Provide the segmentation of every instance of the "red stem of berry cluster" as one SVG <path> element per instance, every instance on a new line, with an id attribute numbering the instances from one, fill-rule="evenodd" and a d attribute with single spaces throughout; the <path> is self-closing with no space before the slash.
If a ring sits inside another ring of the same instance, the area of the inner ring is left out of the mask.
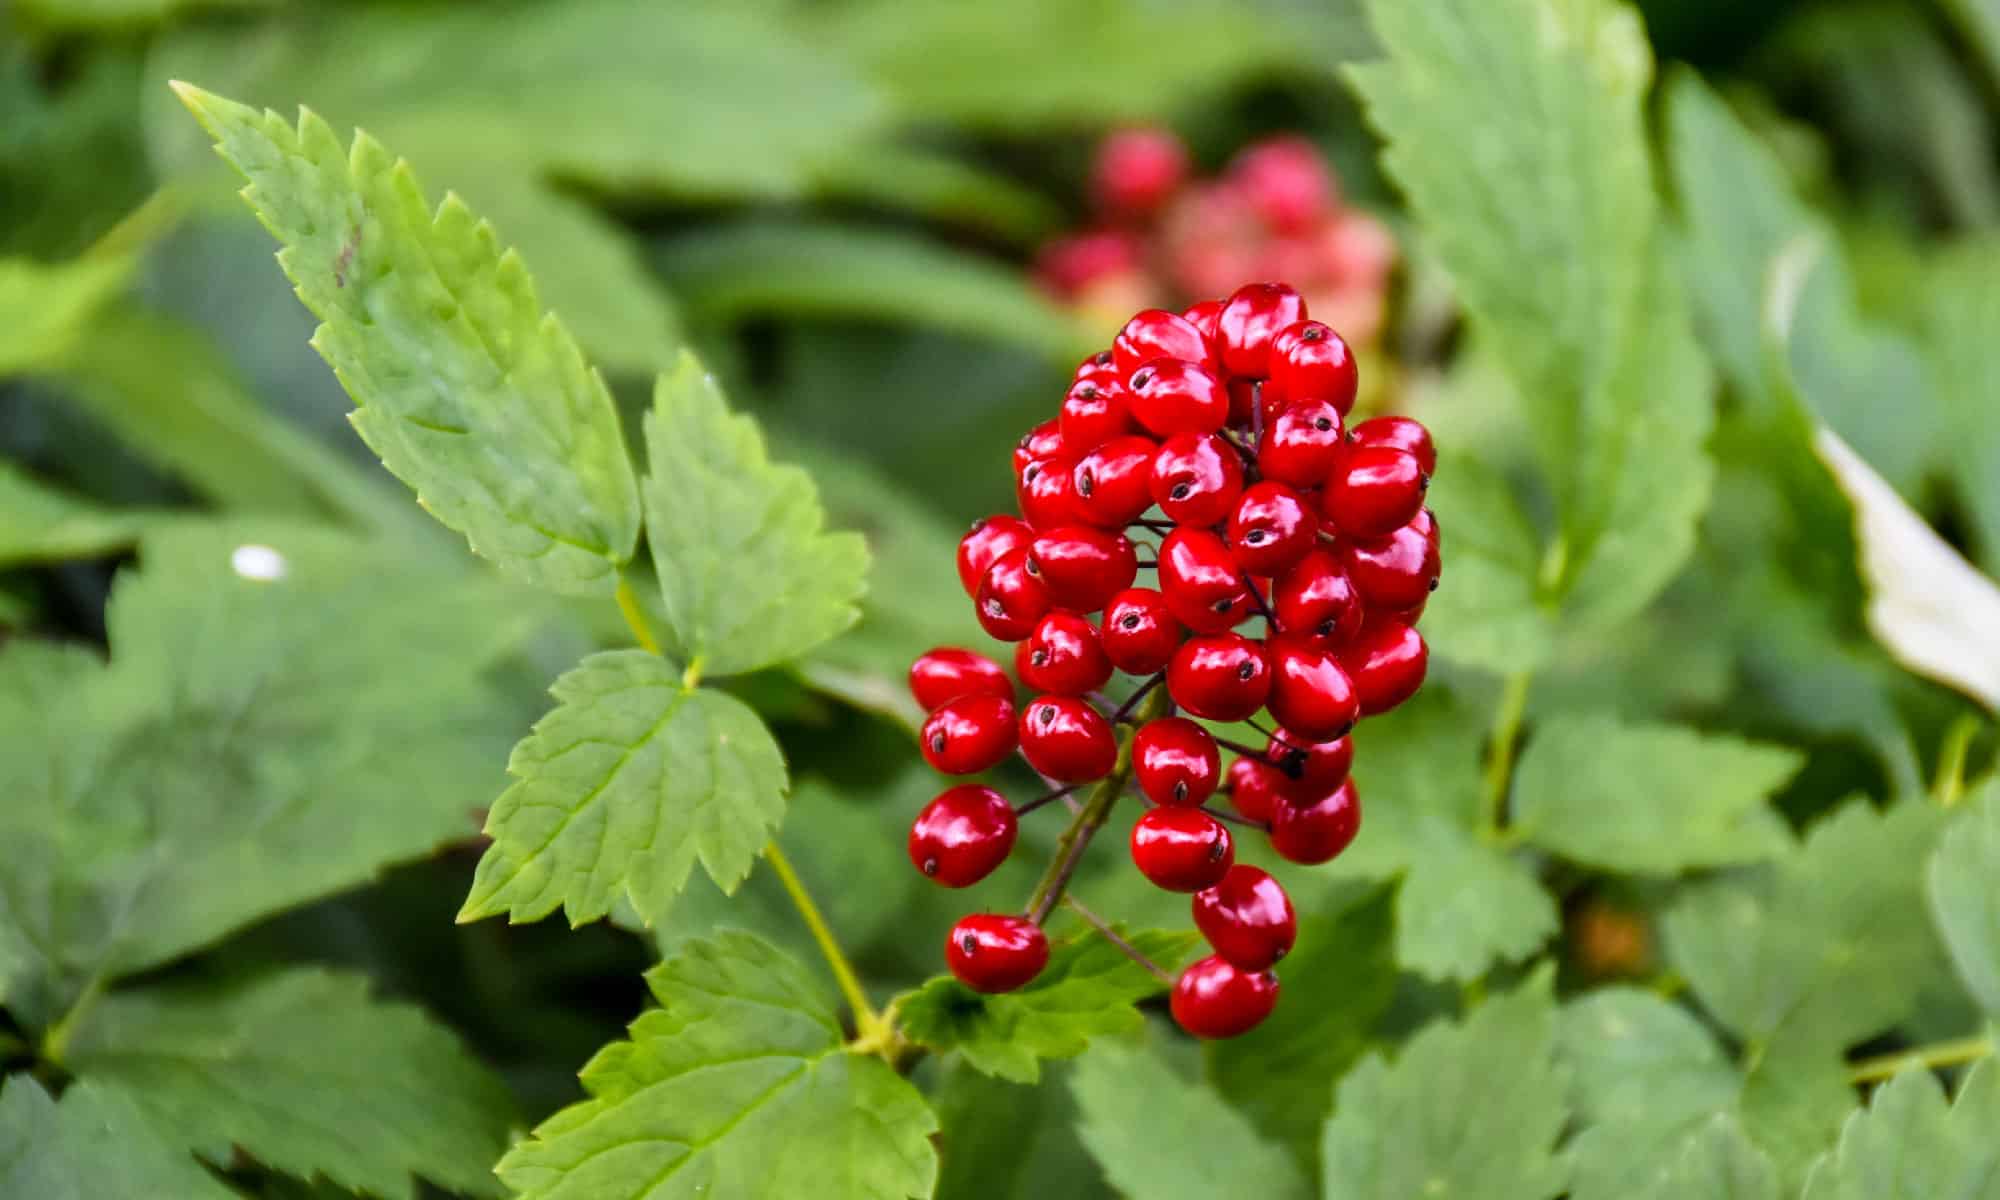
<path id="1" fill-rule="evenodd" d="M 1040 926 L 1063 897 L 1065 889 L 1095 833 L 1105 822 L 1129 779 L 1132 767 L 1131 737 L 1122 740 L 1113 771 L 1095 785 L 1082 807 L 1060 836 L 1054 857 L 1026 904 L 1027 918 Z M 1140 724 L 1164 714 L 1167 701 L 1165 692 L 1149 686 L 1135 695 L 1134 700 L 1140 700 L 1135 722 Z"/>

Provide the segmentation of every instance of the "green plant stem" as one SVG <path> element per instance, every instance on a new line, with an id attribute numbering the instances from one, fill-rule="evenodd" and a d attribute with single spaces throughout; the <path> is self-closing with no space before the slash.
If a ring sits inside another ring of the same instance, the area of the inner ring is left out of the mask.
<path id="1" fill-rule="evenodd" d="M 1492 728 L 1484 779 L 1480 825 L 1482 837 L 1490 842 L 1502 840 L 1504 835 L 1505 808 L 1521 721 L 1524 715 L 1531 675 L 1525 670 L 1508 675 L 1503 686 Z"/>
<path id="2" fill-rule="evenodd" d="M 1941 807 L 1952 808 L 1962 799 L 1965 789 L 1964 773 L 1971 744 L 1980 727 L 1980 720 L 1972 714 L 1965 714 L 1956 720 L 1945 733 L 1939 755 L 1939 763 L 1933 786 L 1933 797 Z"/>
<path id="3" fill-rule="evenodd" d="M 1992 1055 L 1997 1047 L 1992 1036 L 1983 1034 L 1913 1048 L 1908 1050 L 1861 1060 L 1850 1065 L 1848 1077 L 1850 1083 L 1858 1084 L 1888 1079 L 1907 1066 L 1920 1066 L 1932 1069 L 1963 1064 Z"/>
<path id="4" fill-rule="evenodd" d="M 829 966 L 842 993 L 855 1015 L 856 1049 L 891 1057 L 898 1039 L 892 1027 L 871 1004 L 841 946 L 792 865 L 775 840 L 767 843 L 762 854 L 777 876 Z M 621 575 L 614 598 L 636 642 L 648 652 L 659 656 L 661 648 L 630 581 Z M 699 680 L 698 661 L 689 665 L 683 684 L 691 690 Z"/>
<path id="5" fill-rule="evenodd" d="M 1120 935 L 1106 922 L 1083 904 L 1072 893 L 1064 896 L 1064 903 L 1100 935 L 1129 958 L 1170 988 L 1175 980 L 1166 970 L 1151 960 Z"/>
<path id="6" fill-rule="evenodd" d="M 39 1057 L 50 1064 L 61 1065 L 76 1030 L 104 993 L 107 983 L 105 976 L 100 973 L 91 978 L 68 1009 L 45 1031 L 40 1044 Z"/>
<path id="7" fill-rule="evenodd" d="M 1026 904 L 1027 917 L 1038 925 L 1044 922 L 1063 897 L 1063 893 L 1093 835 L 1104 823 L 1127 783 L 1131 772 L 1131 737 L 1123 738 L 1113 771 L 1095 786 L 1087 799 L 1060 836 L 1055 855 Z M 1148 694 L 1138 710 L 1133 723 L 1136 727 L 1163 714 L 1168 701 L 1165 689 L 1155 689 Z"/>

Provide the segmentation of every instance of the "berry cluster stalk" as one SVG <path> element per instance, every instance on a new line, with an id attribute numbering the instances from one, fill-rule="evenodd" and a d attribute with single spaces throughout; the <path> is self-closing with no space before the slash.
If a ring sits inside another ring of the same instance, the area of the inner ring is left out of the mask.
<path id="1" fill-rule="evenodd" d="M 1064 891 L 1096 831 L 1104 824 L 1117 800 L 1127 786 L 1132 768 L 1132 739 L 1128 736 L 1122 740 L 1115 766 L 1093 789 L 1081 808 L 1061 835 L 1050 866 L 1036 886 L 1026 906 L 1029 919 L 1039 926 L 1063 898 Z M 1135 716 L 1139 724 L 1164 715 L 1170 702 L 1165 689 L 1150 689 Z"/>

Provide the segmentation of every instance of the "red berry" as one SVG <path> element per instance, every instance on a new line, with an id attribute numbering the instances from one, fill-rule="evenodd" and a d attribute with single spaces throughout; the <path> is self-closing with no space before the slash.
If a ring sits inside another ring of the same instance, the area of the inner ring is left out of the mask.
<path id="1" fill-rule="evenodd" d="M 1321 399 L 1290 406 L 1278 413 L 1266 427 L 1257 450 L 1259 472 L 1268 479 L 1303 488 L 1316 487 L 1323 483 L 1340 461 L 1343 448 L 1342 414 L 1331 404 Z"/>
<path id="2" fill-rule="evenodd" d="M 1236 566 L 1251 575 L 1269 577 L 1283 573 L 1315 546 L 1318 530 L 1318 517 L 1298 491 L 1285 484 L 1266 480 L 1252 485 L 1243 492 L 1228 522 L 1228 544 Z"/>
<path id="3" fill-rule="evenodd" d="M 1220 778 L 1220 754 L 1213 737 L 1199 723 L 1180 717 L 1165 717 L 1148 722 L 1137 731 L 1132 742 L 1133 774 L 1143 793 L 1156 804 L 1172 806 L 1201 806 L 1215 790 Z"/>
<path id="4" fill-rule="evenodd" d="M 1082 291 L 1111 277 L 1130 274 L 1141 269 L 1147 255 L 1144 240 L 1130 232 L 1119 230 L 1098 230 L 1054 239 L 1043 246 L 1036 256 L 1034 276 L 1044 289 L 1064 299 L 1072 298 Z"/>
<path id="5" fill-rule="evenodd" d="M 1076 524 L 1079 520 L 1073 474 L 1076 460 L 1059 455 L 1034 460 L 1023 469 L 1017 483 L 1017 502 L 1023 517 L 1037 530 Z"/>
<path id="6" fill-rule="evenodd" d="M 1391 415 L 1372 418 L 1355 425 L 1350 432 L 1349 440 L 1357 445 L 1388 446 L 1403 449 L 1416 457 L 1423 473 L 1434 474 L 1436 467 L 1436 451 L 1428 430 L 1422 423 L 1407 417 Z"/>
<path id="7" fill-rule="evenodd" d="M 1115 369 L 1113 356 L 1110 350 L 1104 349 L 1091 354 L 1081 361 L 1073 373 L 1073 382 L 1097 378 L 1117 378 L 1117 373 Z"/>
<path id="8" fill-rule="evenodd" d="M 1352 737 L 1345 735 L 1328 741 L 1316 741 L 1292 730 L 1280 729 L 1278 735 L 1268 739 L 1265 756 L 1266 762 L 1280 773 L 1275 787 L 1279 793 L 1297 799 L 1315 798 L 1332 790 L 1347 778 L 1353 761 Z"/>
<path id="9" fill-rule="evenodd" d="M 1150 675 L 1165 668 L 1182 641 L 1183 628 L 1173 616 L 1162 594 L 1151 588 L 1130 588 L 1113 598 L 1105 607 L 1101 630 L 1104 650 L 1116 668 L 1132 675 Z"/>
<path id="10" fill-rule="evenodd" d="M 1119 376 L 1128 378 L 1146 363 L 1156 359 L 1180 360 L 1188 363 L 1205 365 L 1209 351 L 1208 342 L 1198 327 L 1176 314 L 1158 309 L 1148 309 L 1137 314 L 1128 321 L 1113 341 L 1114 362 Z"/>
<path id="11" fill-rule="evenodd" d="M 968 596 L 976 596 L 981 582 L 990 565 L 1009 551 L 1026 546 L 1033 536 L 1033 531 L 1027 523 L 1013 516 L 995 515 L 980 519 L 960 541 L 957 557 L 957 566 L 962 585 Z"/>
<path id="12" fill-rule="evenodd" d="M 1072 612 L 1054 611 L 1044 616 L 1028 639 L 1016 645 L 1016 670 L 1025 686 L 1035 691 L 1070 696 L 1081 695 L 1102 686 L 1109 678 L 1113 667 L 1103 650 L 1097 627 L 1084 617 Z"/>
<path id="13" fill-rule="evenodd" d="M 1018 827 L 1013 809 L 999 792 L 985 786 L 966 784 L 950 788 L 933 799 L 917 816 L 909 835 L 908 850 L 912 862 L 925 875 L 943 886 L 954 888 L 968 887 L 986 877 L 1004 861 L 1015 844 Z"/>
<path id="14" fill-rule="evenodd" d="M 1266 970 L 1289 953 L 1295 941 L 1297 928 L 1294 907 L 1280 883 L 1263 869 L 1245 864 L 1236 864 L 1218 884 L 1193 896 L 1192 915 L 1197 927 L 1219 956 L 1242 971 Z"/>
<path id="15" fill-rule="evenodd" d="M 1328 646 L 1337 646 L 1351 640 L 1360 630 L 1367 609 L 1337 556 L 1328 549 L 1318 548 L 1307 553 L 1291 570 L 1275 581 L 1272 599 L 1273 614 L 1283 630 Z"/>
<path id="16" fill-rule="evenodd" d="M 1281 233 L 1302 233 L 1331 214 L 1335 199 L 1335 188 L 1322 156 L 1314 143 L 1300 136 L 1273 137 L 1244 149 L 1231 168 L 1249 206 L 1274 230 Z"/>
<path id="17" fill-rule="evenodd" d="M 1250 284 L 1241 288 L 1230 297 L 1219 316 L 1216 342 L 1223 368 L 1232 375 L 1261 379 L 1269 377 L 1271 341 L 1279 331 L 1307 318 L 1305 303 L 1296 291 L 1284 284 Z"/>
<path id="18" fill-rule="evenodd" d="M 1341 652 L 1341 658 L 1355 686 L 1361 713 L 1365 716 L 1389 711 L 1416 693 L 1424 680 L 1427 668 L 1427 647 L 1420 633 L 1413 627 L 1396 619 L 1376 620 L 1372 618 L 1356 641 Z"/>
<path id="19" fill-rule="evenodd" d="M 1030 429 L 1017 443 L 1013 453 L 1013 468 L 1017 481 L 1031 462 L 1061 455 L 1063 448 L 1059 425 L 1059 418 L 1051 418 Z"/>
<path id="20" fill-rule="evenodd" d="M 1279 333 L 1270 361 L 1271 376 L 1266 386 L 1286 406 L 1318 401 L 1328 403 L 1343 417 L 1353 408 L 1358 390 L 1358 368 L 1349 345 L 1330 327 L 1318 321 L 1303 321 Z"/>
<path id="21" fill-rule="evenodd" d="M 1234 627 L 1246 617 L 1252 602 L 1249 586 L 1226 544 L 1214 532 L 1184 526 L 1167 535 L 1161 545 L 1157 562 L 1160 589 L 1175 617 L 1190 629 L 1204 633 L 1219 633 Z"/>
<path id="22" fill-rule="evenodd" d="M 1013 685 L 999 665 L 989 658 L 966 649 L 954 647 L 939 647 L 928 651 L 913 662 L 909 671 L 909 684 L 915 700 L 927 713 L 960 696 L 976 694 L 992 695 L 1012 701 Z"/>
<path id="23" fill-rule="evenodd" d="M 1038 534 L 1029 548 L 1030 564 L 1047 586 L 1053 605 L 1083 612 L 1095 612 L 1114 595 L 1131 584 L 1136 574 L 1136 554 L 1130 541 L 1123 534 L 1081 526 L 1072 526 Z"/>
<path id="24" fill-rule="evenodd" d="M 1156 886 L 1168 891 L 1193 892 L 1213 886 L 1225 876 L 1234 861 L 1233 842 L 1225 825 L 1207 812 L 1191 807 L 1155 807 L 1142 814 L 1132 829 L 1130 842 L 1133 861 L 1143 875 Z"/>
<path id="25" fill-rule="evenodd" d="M 1139 517 L 1154 503 L 1149 484 L 1159 444 L 1151 439 L 1134 435 L 1113 438 L 1085 454 L 1073 469 L 1074 506 L 1080 518 L 1092 526 L 1120 530 Z"/>
<path id="26" fill-rule="evenodd" d="M 1098 205 L 1107 212 L 1118 216 L 1143 217 L 1158 211 L 1186 179 L 1189 166 L 1188 153 L 1172 132 L 1154 127 L 1119 130 L 1107 135 L 1099 147 L 1092 173 L 1091 190 Z"/>
<path id="27" fill-rule="evenodd" d="M 1084 700 L 1069 696 L 1042 696 L 1030 703 L 1020 716 L 1020 740 L 1023 753 L 1034 770 L 1059 783 L 1077 783 L 1101 778 L 1111 771 L 1117 756 L 1117 740 L 1107 719 Z"/>
<path id="28" fill-rule="evenodd" d="M 1399 448 L 1387 446 L 1351 446 L 1327 482 L 1325 510 L 1342 532 L 1358 538 L 1382 537 L 1411 521 L 1421 509 L 1429 480 L 1415 455 Z"/>
<path id="29" fill-rule="evenodd" d="M 924 757 L 935 769 L 950 775 L 974 774 L 994 767 L 1017 747 L 1014 706 L 1010 700 L 990 695 L 970 695 L 949 701 L 930 714 L 921 730 L 921 746 Z"/>
<path id="30" fill-rule="evenodd" d="M 1012 642 L 1025 638 L 1053 605 L 1047 584 L 1036 572 L 1026 546 L 1008 552 L 993 563 L 982 580 L 975 601 L 975 615 L 984 630 L 998 640 Z"/>
<path id="31" fill-rule="evenodd" d="M 1032 981 L 1046 965 L 1049 955 L 1048 939 L 1040 928 L 1023 917 L 997 914 L 975 914 L 964 917 L 952 927 L 946 942 L 947 967 L 960 982 L 976 991 L 990 994 L 1012 991 Z"/>
<path id="32" fill-rule="evenodd" d="M 1279 770 L 1268 763 L 1249 757 L 1238 757 L 1231 763 L 1228 773 L 1231 804 L 1245 819 L 1267 824 L 1274 814 L 1276 800 L 1287 781 Z"/>
<path id="33" fill-rule="evenodd" d="M 1160 446 L 1152 463 L 1149 480 L 1150 496 L 1171 520 L 1185 525 L 1208 526 L 1222 522 L 1233 508 L 1243 486 L 1242 460 L 1237 450 L 1218 436 L 1188 433 L 1167 438 Z"/>
<path id="34" fill-rule="evenodd" d="M 1311 740 L 1337 739 L 1351 729 L 1360 714 L 1357 694 L 1353 683 L 1332 653 L 1314 647 L 1310 642 L 1292 635 L 1279 635 L 1269 640 L 1268 651 L 1272 665 L 1272 678 L 1267 703 L 1272 715 L 1281 725 Z"/>
<path id="35" fill-rule="evenodd" d="M 1060 408 L 1059 419 L 1064 455 L 1081 455 L 1112 439 L 1135 432 L 1122 385 L 1107 377 L 1081 379 L 1071 385 Z"/>
<path id="36" fill-rule="evenodd" d="M 1196 327 L 1203 337 L 1206 345 L 1212 349 L 1216 337 L 1217 323 L 1224 301 L 1212 299 L 1198 302 L 1183 310 L 1180 315 L 1185 320 Z"/>
<path id="37" fill-rule="evenodd" d="M 1230 399 L 1230 412 L 1229 423 L 1234 426 L 1251 425 L 1256 409 L 1263 408 L 1267 423 L 1275 414 L 1273 407 L 1265 400 L 1261 381 L 1247 378 L 1231 376 L 1228 380 Z"/>
<path id="38" fill-rule="evenodd" d="M 1380 539 L 1343 541 L 1340 547 L 1342 565 L 1369 608 L 1399 611 L 1412 609 L 1424 604 L 1438 583 L 1440 567 L 1438 529 L 1433 515 L 1424 509 L 1408 524 Z"/>
<path id="39" fill-rule="evenodd" d="M 1310 865 L 1324 863 L 1334 858 L 1352 842 L 1358 831 L 1361 818 L 1360 801 L 1351 777 L 1323 795 L 1303 802 L 1281 795 L 1276 800 L 1272 821 L 1271 842 L 1274 851 L 1289 861 Z"/>
<path id="40" fill-rule="evenodd" d="M 1153 358 L 1131 373 L 1127 385 L 1131 415 L 1145 430 L 1161 438 L 1180 433 L 1212 433 L 1227 424 L 1230 406 L 1228 391 L 1223 381 L 1206 367 L 1196 363 L 1170 358 Z"/>
<path id="41" fill-rule="evenodd" d="M 1271 971 L 1243 971 L 1219 955 L 1212 955 L 1189 966 L 1180 975 L 1171 994 L 1170 1007 L 1176 1023 L 1189 1034 L 1204 1039 L 1232 1038 L 1250 1030 L 1267 1018 L 1278 1000 L 1279 982 Z"/>
<path id="42" fill-rule="evenodd" d="M 1245 719 L 1262 707 L 1271 686 L 1271 665 L 1263 645 L 1233 632 L 1192 638 L 1176 651 L 1168 667 L 1168 685 L 1172 698 L 1190 713 L 1209 720 L 1234 721 Z"/>

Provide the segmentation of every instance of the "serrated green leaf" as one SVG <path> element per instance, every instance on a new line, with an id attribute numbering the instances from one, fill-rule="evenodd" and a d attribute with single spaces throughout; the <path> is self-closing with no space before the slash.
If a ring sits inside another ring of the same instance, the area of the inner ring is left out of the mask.
<path id="1" fill-rule="evenodd" d="M 944 1064 L 939 1081 L 929 1092 L 940 1119 L 939 1150 L 941 1171 L 935 1196 L 940 1200 L 1103 1200 L 1104 1190 L 1100 1176 L 1077 1132 L 1077 1111 L 1070 1089 L 1060 1080 L 1045 1077 L 1040 1086 L 1026 1087 L 982 1073 L 961 1060 Z"/>
<path id="2" fill-rule="evenodd" d="M 1769 1155 L 1777 1170 L 1782 1192 L 1795 1196 L 1812 1164 L 1834 1140 L 1857 1100 L 1838 1046 L 1829 1045 L 1809 1026 L 1785 1026 L 1747 1062 L 1739 1105 L 1740 1120 L 1752 1140 Z"/>
<path id="3" fill-rule="evenodd" d="M 1664 724 L 1632 724 L 1597 716 L 1560 716 L 1538 727 L 1519 763 L 1513 785 L 1514 828 L 1532 843 L 1579 862 L 1620 872 L 1670 874 L 1692 868 L 1738 864 L 1775 856 L 1790 847 L 1790 837 L 1781 817 L 1763 802 L 1801 768 L 1804 756 L 1790 750 Z"/>
<path id="4" fill-rule="evenodd" d="M 1954 818 L 1929 861 L 1926 878 L 1930 910 L 1962 982 L 1988 1015 L 2000 1022 L 2000 889 L 1994 885 L 2000 878 L 2000 778 L 1988 783 L 1966 812 Z"/>
<path id="5" fill-rule="evenodd" d="M 1565 1190 L 1567 1172 L 1553 1145 L 1567 1118 L 1565 1071 L 1554 1058 L 1555 1015 L 1549 973 L 1544 969 L 1514 991 L 1485 1001 L 1461 1023 L 1434 1023 L 1407 1042 L 1392 1065 L 1378 1054 L 1364 1061 L 1339 1086 L 1335 1112 L 1323 1135 L 1324 1195 L 1328 1200 L 1396 1200 L 1423 1195 L 1518 1200 L 1552 1197 Z"/>
<path id="6" fill-rule="evenodd" d="M 1193 1200 L 1231 1194 L 1297 1200 L 1308 1194 L 1307 1182 L 1289 1156 L 1212 1090 L 1181 1077 L 1154 1053 L 1113 1043 L 1103 1043 L 1078 1062 L 1070 1086 L 1081 1111 L 1081 1137 L 1110 1184 L 1121 1194 L 1153 1200 Z"/>
<path id="7" fill-rule="evenodd" d="M 938 976 L 897 1000 L 898 1025 L 910 1040 L 938 1052 L 957 1051 L 976 1069 L 1014 1082 L 1033 1083 L 1040 1079 L 1039 1059 L 1074 1057 L 1085 1050 L 1093 1038 L 1128 1032 L 1142 1023 L 1135 1004 L 1166 989 L 1161 982 L 1101 936 L 1087 930 L 1053 946 L 1049 964 L 1032 984 L 1012 992 L 983 996 L 948 976 Z M 1186 958 L 1197 940 L 1192 934 L 1150 930 L 1127 934 L 1127 940 L 1145 956 L 1170 970 Z"/>
<path id="8" fill-rule="evenodd" d="M 728 933 L 691 943 L 647 975 L 659 1005 L 632 1024 L 629 1040 L 607 1047 L 583 1071 L 587 1100 L 558 1112 L 506 1155 L 495 1170 L 525 1200 L 628 1200 L 700 1195 L 715 1200 L 757 1200 L 778 1196 L 818 1196 L 833 1200 L 882 1200 L 930 1195 L 938 1165 L 929 1139 L 938 1123 L 918 1091 L 878 1059 L 846 1050 L 837 1017 L 816 983 L 797 964 L 749 934 Z"/>
<path id="9" fill-rule="evenodd" d="M 469 1055 L 452 1034 L 413 1007 L 370 999 L 365 978 L 306 968 L 225 983 L 168 984 L 112 994 L 96 1006 L 75 1033 L 64 1065 L 89 1080 L 123 1088 L 161 1137 L 227 1169 L 239 1148 L 266 1165 L 307 1179 L 317 1174 L 352 1189 L 387 1197 L 416 1196 L 415 1174 L 463 1192 L 493 1192 L 491 1165 L 504 1149 L 513 1110 L 503 1083 Z"/>
<path id="10" fill-rule="evenodd" d="M 202 1169 L 193 1158 L 168 1144 L 148 1123 L 124 1091 L 85 1080 L 69 1086 L 58 1103 L 36 1081 L 23 1073 L 0 1079 L 0 1195 L 36 1200 L 109 1200 L 113 1197 L 155 1196 L 177 1200 L 233 1200 L 238 1195 Z"/>
<path id="11" fill-rule="evenodd" d="M 611 396 L 560 321 L 544 312 L 524 264 L 454 194 L 430 209 L 412 171 L 364 133 L 345 151 L 324 121 L 305 111 L 297 125 L 184 85 L 180 94 L 249 183 L 243 195 L 283 246 L 278 258 L 302 300 L 323 322 L 312 340 L 358 405 L 350 419 L 360 434 L 432 514 L 505 570 L 537 585 L 580 594 L 609 593 L 633 551 L 641 518 L 637 485 Z"/>
<path id="12" fill-rule="evenodd" d="M 1708 882 L 1685 892 L 1661 922 L 1668 954 L 1706 1008 L 1734 1033 L 1753 1042 L 1768 1040 L 1782 1029 L 1793 1029 L 1831 1049 L 1882 1030 L 1906 1014 L 1935 948 L 1916 868 L 1936 841 L 1938 810 L 1913 802 L 1882 813 L 1857 800 L 1814 825 L 1803 844 L 1767 867 Z"/>
<path id="13" fill-rule="evenodd" d="M 707 675 L 734 675 L 795 658 L 847 629 L 858 617 L 868 563 L 866 544 L 858 534 L 825 530 L 825 514 L 811 478 L 798 467 L 770 462 L 760 429 L 751 418 L 730 412 L 716 383 L 692 355 L 684 355 L 673 373 L 660 379 L 645 426 L 650 468 L 645 481 L 648 537 L 665 607 L 664 645 L 679 661 L 696 664 Z"/>
<path id="14" fill-rule="evenodd" d="M 1735 1118 L 1726 1114 L 1713 1117 L 1680 1144 L 1678 1154 L 1635 1190 L 1601 1193 L 1608 1199 L 1617 1196 L 1648 1200 L 1679 1200 L 1686 1197 L 1701 1197 L 1705 1200 L 1778 1200 L 1781 1195 L 1777 1172 L 1769 1157 L 1750 1141 Z M 1584 1193 L 1580 1186 L 1573 1194 L 1582 1200 Z"/>
<path id="15" fill-rule="evenodd" d="M 1867 1109 L 1848 1118 L 1837 1147 L 1812 1169 L 1803 1200 L 1930 1200 L 1941 1196 L 1988 1200 L 2000 1196 L 2000 1141 L 1993 1133 L 2000 1125 L 2000 1070 L 1991 1062 L 1979 1064 L 1965 1079 L 1955 1100 L 1948 1105 L 1942 1088 L 1930 1070 L 1909 1067 L 1875 1092 Z"/>
<path id="16" fill-rule="evenodd" d="M 1298 942 L 1282 963 L 1283 986 L 1292 1003 L 1280 1003 L 1268 1019 L 1245 1035 L 1205 1045 L 1207 1075 L 1213 1086 L 1263 1132 L 1285 1143 L 1309 1170 L 1315 1167 L 1320 1128 L 1331 1111 L 1332 1095 L 1328 1082 L 1342 1077 L 1368 1047 L 1377 1021 L 1389 1005 L 1395 990 L 1393 884 L 1356 891 L 1300 916 Z"/>
<path id="17" fill-rule="evenodd" d="M 596 653 L 557 680 L 550 690 L 559 703 L 514 750 L 507 767 L 516 780 L 493 806 L 485 828 L 493 842 L 482 857 L 460 921 L 507 913 L 512 921 L 537 920 L 561 906 L 572 925 L 603 918 L 621 896 L 629 899 L 649 922 L 682 890 L 697 859 L 720 887 L 735 889 L 782 817 L 787 784 L 784 759 L 766 727 L 746 705 L 726 693 L 690 687 L 664 659 L 639 650 Z"/>
<path id="18" fill-rule="evenodd" d="M 1439 468 L 1425 499 L 1438 521 L 1441 552 L 1448 567 L 1425 609 L 1424 633 L 1434 652 L 1447 659 L 1503 674 L 1540 669 L 1553 656 L 1557 639 L 1556 618 L 1543 604 L 1537 585 L 1542 571 L 1540 533 L 1521 510 L 1508 482 L 1487 461 L 1448 444 L 1439 450 Z"/>
<path id="19" fill-rule="evenodd" d="M 45 365 L 62 358 L 94 312 L 123 288 L 134 266 L 130 258 L 106 256 L 45 265 L 26 258 L 0 258 L 0 332 L 0 378 Z"/>
<path id="20" fill-rule="evenodd" d="M 2000 241 L 1985 239 L 1958 243 L 1947 250 L 1924 275 L 1924 339 L 1940 409 L 1945 458 L 1970 523 L 1978 558 L 1990 574 L 2000 573 L 2000 439 L 1991 422 L 1992 380 L 2000 366 L 1994 339 L 1985 335 L 2000 324 Z M 2000 4 L 1989 5 L 2000 30 Z"/>
<path id="21" fill-rule="evenodd" d="M 0 566 L 101 556 L 130 546 L 147 526 L 175 518 L 159 510 L 110 508 L 40 481 L 12 463 L 0 462 Z"/>

